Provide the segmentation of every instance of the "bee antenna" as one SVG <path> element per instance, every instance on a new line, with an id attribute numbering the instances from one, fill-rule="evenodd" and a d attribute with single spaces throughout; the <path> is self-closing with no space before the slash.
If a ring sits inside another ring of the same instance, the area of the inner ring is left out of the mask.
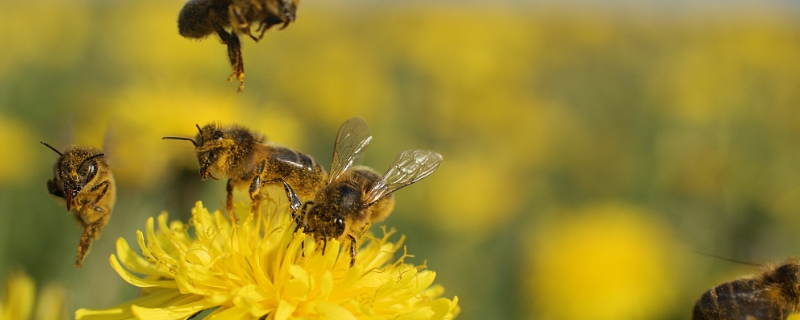
<path id="1" fill-rule="evenodd" d="M 196 126 L 199 132 L 202 134 L 202 130 L 200 126 L 199 128 L 199 124 L 196 124 Z"/>
<path id="2" fill-rule="evenodd" d="M 195 147 L 198 147 L 198 145 L 193 139 L 184 137 L 166 136 L 161 138 L 163 139 L 161 140 L 167 139 L 182 140 L 186 140 L 192 142 Z"/>
<path id="3" fill-rule="evenodd" d="M 697 251 L 693 251 L 694 253 L 711 257 L 731 262 L 746 265 L 758 267 L 762 267 L 762 265 L 750 262 L 742 261 L 723 257 L 715 255 Z"/>
<path id="4" fill-rule="evenodd" d="M 40 143 L 46 146 L 61 156 L 63 156 L 63 154 L 55 148 L 50 145 L 47 143 L 43 141 L 40 141 Z"/>

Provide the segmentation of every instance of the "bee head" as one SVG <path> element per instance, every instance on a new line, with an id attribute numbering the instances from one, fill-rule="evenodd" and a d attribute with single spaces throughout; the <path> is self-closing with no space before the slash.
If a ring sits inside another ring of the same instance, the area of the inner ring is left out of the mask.
<path id="1" fill-rule="evenodd" d="M 308 212 L 304 223 L 305 233 L 313 234 L 316 239 L 320 240 L 328 238 L 339 238 L 344 234 L 346 226 L 345 225 L 345 221 L 342 215 L 335 213 L 333 209 L 324 205 L 314 205 Z"/>
<path id="2" fill-rule="evenodd" d="M 60 187 L 66 201 L 67 211 L 71 210 L 74 201 L 82 189 L 96 178 L 100 166 L 105 164 L 101 158 L 105 155 L 98 150 L 91 148 L 80 148 L 72 147 L 62 153 L 45 142 L 40 142 L 60 155 L 55 168 L 55 174 L 60 177 L 62 184 Z"/>
<path id="3" fill-rule="evenodd" d="M 210 123 L 202 127 L 197 126 L 199 132 L 196 136 L 197 144 L 196 148 L 200 169 L 201 179 L 205 180 L 209 177 L 215 180 L 220 180 L 211 172 L 213 167 L 221 168 L 220 162 L 224 162 L 223 156 L 230 148 L 229 144 L 231 139 L 226 139 L 226 135 L 219 125 L 214 123 Z"/>
<path id="4" fill-rule="evenodd" d="M 336 215 L 333 219 L 333 220 L 331 225 L 332 229 L 330 233 L 330 236 L 334 238 L 339 238 L 344 234 L 345 228 L 345 224 L 344 219 L 341 215 Z"/>
<path id="5" fill-rule="evenodd" d="M 225 139 L 225 132 L 220 129 L 219 124 L 211 123 L 201 127 L 196 125 L 198 132 L 194 139 L 185 137 L 166 136 L 161 139 L 169 139 L 190 141 L 194 145 L 200 167 L 201 180 L 205 180 L 209 177 L 216 180 L 220 180 L 210 171 L 219 161 L 223 159 L 219 156 L 229 149 L 228 143 L 230 139 Z"/>
<path id="6" fill-rule="evenodd" d="M 787 287 L 783 290 L 790 290 L 798 292 L 800 284 L 800 264 L 794 262 L 790 262 L 776 268 L 774 272 L 769 275 L 767 280 L 771 282 L 779 284 L 782 286 Z"/>

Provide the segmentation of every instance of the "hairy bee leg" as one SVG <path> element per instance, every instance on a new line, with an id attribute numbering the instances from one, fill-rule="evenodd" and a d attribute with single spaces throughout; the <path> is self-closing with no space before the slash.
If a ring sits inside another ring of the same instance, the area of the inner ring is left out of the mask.
<path id="1" fill-rule="evenodd" d="M 81 268 L 85 258 L 89 251 L 94 237 L 93 233 L 93 229 L 90 225 L 90 227 L 85 228 L 83 233 L 81 237 L 76 256 L 75 267 Z"/>
<path id="2" fill-rule="evenodd" d="M 355 262 L 356 250 L 356 239 L 351 235 L 346 236 L 349 238 L 350 242 L 350 254 L 351 256 L 350 267 L 353 267 Z"/>
<path id="3" fill-rule="evenodd" d="M 266 160 L 262 160 L 259 165 L 254 172 L 253 178 L 251 182 L 249 190 L 249 194 L 251 201 L 251 212 L 254 214 L 258 214 L 260 211 L 261 193 L 263 182 L 262 184 L 261 176 L 264 172 L 266 164 Z"/>
<path id="4" fill-rule="evenodd" d="M 292 10 L 291 10 L 294 5 L 295 4 L 291 3 L 284 2 L 282 8 L 282 14 L 284 16 L 280 19 L 284 21 L 284 22 L 280 29 L 281 30 L 285 29 L 291 22 L 295 20 L 295 16 L 292 14 Z"/>
<path id="5" fill-rule="evenodd" d="M 262 20 L 259 24 L 259 26 L 256 30 L 256 32 L 260 32 L 259 36 L 258 37 L 259 40 L 263 39 L 264 36 L 266 31 L 269 29 L 269 24 L 268 24 L 263 21 Z"/>
<path id="6" fill-rule="evenodd" d="M 292 217 L 295 221 L 297 225 L 297 230 L 296 228 L 295 233 L 300 227 L 302 223 L 306 213 L 309 205 L 313 205 L 315 203 L 312 201 L 306 201 L 302 206 L 300 210 L 298 215 L 296 211 L 292 212 Z M 304 229 L 308 229 L 307 224 Z"/>
<path id="7" fill-rule="evenodd" d="M 108 220 L 108 216 L 106 215 L 94 223 L 87 225 L 82 234 L 78 248 L 76 256 L 76 261 L 75 265 L 80 268 L 89 252 L 91 247 L 92 241 L 99 238 L 102 227 L 106 225 Z"/>
<path id="8" fill-rule="evenodd" d="M 228 81 L 235 77 L 240 83 L 238 91 L 242 92 L 244 84 L 244 74 L 243 59 L 241 51 L 241 43 L 239 37 L 233 32 L 230 33 L 225 30 L 220 22 L 223 21 L 213 10 L 209 16 L 216 31 L 223 43 L 227 45 L 229 59 L 233 72 L 228 78 Z"/>
<path id="9" fill-rule="evenodd" d="M 226 186 L 226 193 L 227 191 L 226 200 L 226 210 L 230 220 L 233 225 L 236 226 L 238 225 L 238 219 L 235 215 L 233 211 L 233 191 L 234 187 L 233 183 L 233 179 L 228 179 Z"/>
<path id="10" fill-rule="evenodd" d="M 250 24 L 247 20 L 243 15 L 240 8 L 235 5 L 229 5 L 229 15 L 235 17 L 236 23 L 236 28 L 234 28 L 247 35 L 257 43 L 260 39 L 252 35 L 250 28 Z"/>
<path id="11" fill-rule="evenodd" d="M 323 226 L 322 230 L 323 236 L 323 244 L 322 255 L 324 255 L 326 250 L 327 243 L 327 239 L 328 237 L 326 231 L 326 230 Z"/>
<path id="12" fill-rule="evenodd" d="M 301 204 L 299 198 L 288 183 L 281 179 L 279 179 L 282 183 L 288 199 L 290 208 L 292 211 L 294 217 L 294 213 L 301 209 Z M 309 201 L 303 205 L 304 209 L 310 201 Z"/>
<path id="13" fill-rule="evenodd" d="M 241 43 L 239 37 L 235 34 L 231 34 L 231 40 L 228 44 L 228 51 L 229 57 L 232 61 L 232 65 L 233 73 L 229 76 L 228 81 L 235 76 L 239 83 L 238 92 L 243 92 L 245 74 L 244 73 L 243 58 L 241 50 Z"/>
<path id="14" fill-rule="evenodd" d="M 249 191 L 251 202 L 251 211 L 257 218 L 260 213 L 260 204 L 262 200 L 261 190 L 260 186 L 261 182 L 260 176 L 256 175 L 253 179 Z"/>

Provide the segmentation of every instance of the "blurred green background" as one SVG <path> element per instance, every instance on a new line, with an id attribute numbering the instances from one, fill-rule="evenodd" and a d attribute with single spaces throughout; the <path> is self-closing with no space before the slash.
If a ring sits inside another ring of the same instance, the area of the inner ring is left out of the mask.
<path id="1" fill-rule="evenodd" d="M 194 202 L 200 198 L 212 209 L 224 207 L 224 181 L 200 181 L 190 142 L 160 140 L 165 135 L 194 136 L 196 123 L 240 123 L 267 135 L 271 140 L 310 154 L 328 168 L 337 127 L 356 114 L 369 122 L 374 137 L 364 163 L 384 172 L 399 151 L 418 147 L 443 153 L 444 164 L 430 177 L 397 193 L 397 208 L 385 223 L 406 235 L 412 262 L 435 270 L 448 298 L 458 295 L 463 319 L 688 319 L 695 300 L 708 288 L 759 269 L 703 255 L 698 252 L 757 263 L 778 262 L 800 252 L 800 7 L 789 2 L 749 3 L 628 2 L 607 6 L 596 0 L 557 5 L 540 2 L 351 1 L 341 2 L 302 0 L 296 21 L 283 31 L 270 30 L 259 44 L 243 37 L 246 83 L 243 94 L 236 94 L 236 83 L 224 82 L 230 71 L 224 47 L 215 36 L 200 42 L 179 37 L 175 22 L 183 1 L 0 0 L 0 203 L 0 275 L 21 266 L 40 283 L 63 283 L 69 294 L 68 313 L 80 307 L 105 308 L 137 296 L 137 290 L 118 277 L 107 262 L 118 236 L 135 243 L 135 230 L 143 229 L 146 218 L 168 209 L 171 219 L 186 219 Z M 58 156 L 38 143 L 42 139 L 60 148 L 72 143 L 104 147 L 115 173 L 119 196 L 114 214 L 80 270 L 72 266 L 81 230 L 67 212 L 47 195 L 45 183 Z"/>

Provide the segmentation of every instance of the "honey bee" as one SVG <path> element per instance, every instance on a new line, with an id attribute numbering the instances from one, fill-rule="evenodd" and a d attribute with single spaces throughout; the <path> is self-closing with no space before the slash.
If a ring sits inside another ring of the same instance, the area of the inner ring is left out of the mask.
<path id="1" fill-rule="evenodd" d="M 194 144 L 200 168 L 201 180 L 228 178 L 226 187 L 227 193 L 226 205 L 228 214 L 232 221 L 237 221 L 233 213 L 233 193 L 234 187 L 238 189 L 247 188 L 252 202 L 252 211 L 257 214 L 264 187 L 271 185 L 280 185 L 286 182 L 292 185 L 302 197 L 312 197 L 325 183 L 328 174 L 321 165 L 310 156 L 290 149 L 267 142 L 263 136 L 238 125 L 221 126 L 213 122 L 202 127 L 196 125 L 199 132 L 194 139 L 168 136 L 162 139 L 188 140 Z"/>
<path id="2" fill-rule="evenodd" d="M 800 265 L 797 260 L 792 259 L 779 266 L 767 266 L 760 275 L 753 277 L 746 277 L 722 284 L 705 292 L 695 304 L 692 317 L 693 320 L 773 320 L 786 319 L 792 313 L 798 312 L 800 307 Z"/>
<path id="3" fill-rule="evenodd" d="M 238 92 L 242 92 L 244 84 L 244 67 L 239 34 L 245 34 L 257 42 L 262 39 L 266 30 L 277 24 L 282 24 L 281 29 L 285 28 L 290 22 L 294 21 L 299 0 L 189 0 L 180 11 L 178 18 L 178 30 L 180 35 L 186 38 L 201 39 L 215 32 L 219 35 L 222 42 L 227 45 L 229 60 L 233 71 L 228 81 L 235 77 L 239 82 Z M 251 33 L 251 28 L 255 23 L 259 23 L 255 31 L 260 33 L 258 38 Z M 230 32 L 225 29 L 230 28 Z"/>
<path id="4" fill-rule="evenodd" d="M 78 224 L 84 229 L 78 248 L 75 266 L 81 267 L 94 239 L 98 239 L 103 228 L 107 223 L 114 208 L 116 196 L 116 188 L 113 175 L 101 151 L 90 147 L 68 147 L 62 152 L 41 140 L 41 143 L 57 153 L 59 157 L 54 167 L 54 178 L 47 181 L 47 187 L 50 194 L 60 200 L 63 199 L 66 203 L 67 211 L 73 214 Z"/>
<path id="5" fill-rule="evenodd" d="M 297 228 L 304 227 L 304 233 L 313 235 L 315 240 L 323 242 L 323 255 L 326 248 L 328 238 L 334 238 L 340 241 L 349 240 L 351 261 L 350 266 L 354 265 L 357 248 L 356 236 L 363 232 L 371 223 L 383 220 L 390 214 L 394 207 L 394 199 L 392 193 L 426 177 L 435 171 L 442 161 L 442 156 L 434 151 L 412 149 L 401 152 L 385 174 L 381 176 L 373 170 L 360 164 L 363 159 L 363 152 L 372 139 L 369 128 L 362 118 L 355 117 L 345 122 L 338 132 L 335 144 L 330 174 L 326 183 L 315 195 L 313 201 L 307 201 L 300 206 L 299 200 L 294 193 L 294 186 L 290 183 L 284 185 L 288 195 L 293 215 L 297 223 Z"/>

